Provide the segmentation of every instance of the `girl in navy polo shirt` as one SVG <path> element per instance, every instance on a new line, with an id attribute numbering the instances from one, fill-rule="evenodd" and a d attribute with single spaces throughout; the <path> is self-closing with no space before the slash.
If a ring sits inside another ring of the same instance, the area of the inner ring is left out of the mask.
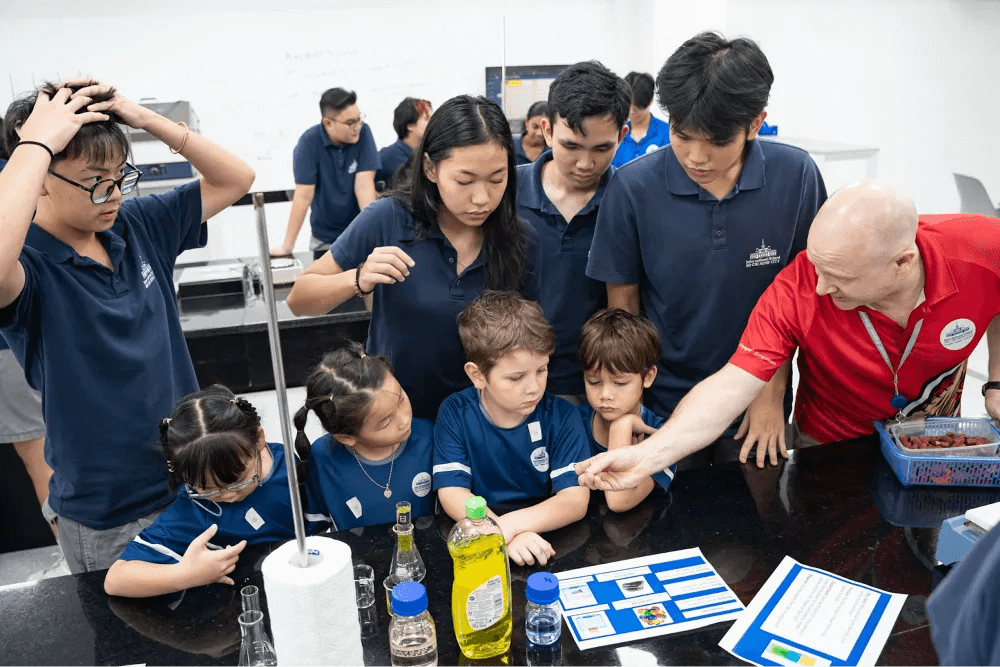
<path id="1" fill-rule="evenodd" d="M 392 373 L 389 363 L 383 356 L 368 356 L 358 342 L 347 342 L 327 354 L 307 379 L 307 403 L 295 414 L 296 450 L 309 460 L 308 477 L 310 496 L 332 519 L 335 531 L 396 521 L 396 502 L 409 501 L 414 519 L 434 512 L 435 496 L 431 494 L 433 446 L 433 423 L 422 419 L 413 419 L 409 398 Z M 309 411 L 314 411 L 327 433 L 309 446 L 304 430 Z"/>
<path id="2" fill-rule="evenodd" d="M 443 398 L 470 385 L 463 369 L 465 360 L 456 322 L 458 314 L 485 289 L 519 290 L 525 298 L 536 300 L 539 284 L 537 232 L 517 217 L 515 201 L 516 186 L 513 140 L 504 114 L 494 102 L 482 97 L 459 96 L 449 100 L 431 116 L 414 159 L 420 160 L 407 183 L 364 209 L 326 254 L 300 275 L 286 301 L 295 314 L 324 314 L 352 296 L 374 294 L 367 353 L 388 356 L 402 389 L 412 397 L 414 416 L 433 419 Z"/>
<path id="3" fill-rule="evenodd" d="M 247 544 L 289 539 L 295 535 L 283 445 L 267 442 L 257 412 L 251 404 L 218 384 L 206 390 L 185 396 L 160 427 L 162 448 L 165 454 L 171 489 L 181 486 L 176 500 L 133 540 L 109 570 L 104 584 L 107 594 L 131 597 L 148 597 L 213 583 L 234 584 L 228 576 L 235 568 L 239 555 Z M 321 526 L 316 514 L 306 514 L 309 532 L 316 533 Z"/>

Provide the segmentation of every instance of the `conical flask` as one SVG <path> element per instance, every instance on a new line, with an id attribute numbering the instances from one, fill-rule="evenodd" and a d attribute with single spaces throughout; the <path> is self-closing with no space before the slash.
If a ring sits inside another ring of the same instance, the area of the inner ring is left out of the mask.
<path id="1" fill-rule="evenodd" d="M 410 503 L 405 501 L 397 503 L 397 521 L 393 528 L 396 538 L 396 548 L 393 555 L 390 567 L 390 576 L 394 579 L 394 583 L 400 583 L 406 581 L 420 582 L 426 574 L 426 569 L 414 539 L 414 531 Z"/>
<path id="2" fill-rule="evenodd" d="M 239 620 L 242 636 L 242 641 L 238 663 L 241 667 L 262 666 L 277 666 L 276 654 L 272 643 L 265 630 L 263 623 L 263 613 L 258 610 L 241 612 Z"/>

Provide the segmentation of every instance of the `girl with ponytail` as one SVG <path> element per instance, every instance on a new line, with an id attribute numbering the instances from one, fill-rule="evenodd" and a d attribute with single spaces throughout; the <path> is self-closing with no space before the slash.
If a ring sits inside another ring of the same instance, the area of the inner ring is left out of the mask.
<path id="1" fill-rule="evenodd" d="M 306 380 L 307 398 L 305 404 L 295 415 L 296 449 L 301 457 L 309 457 L 308 480 L 310 496 L 332 518 L 334 530 L 394 522 L 396 502 L 409 501 L 414 519 L 434 512 L 435 496 L 431 494 L 433 443 L 433 423 L 422 419 L 413 419 L 409 398 L 396 379 L 386 357 L 367 355 L 359 343 L 345 341 L 327 354 Z M 327 433 L 310 445 L 304 431 L 309 412 L 315 413 Z"/>
<path id="2" fill-rule="evenodd" d="M 107 594 L 131 597 L 154 596 L 212 583 L 234 584 L 229 575 L 234 570 L 241 551 L 249 544 L 294 538 L 294 526 L 283 445 L 267 442 L 257 411 L 247 400 L 235 396 L 228 388 L 218 385 L 182 398 L 169 417 L 160 422 L 161 441 L 171 489 L 178 489 L 177 499 L 130 543 L 108 572 L 104 585 Z M 317 533 L 327 517 L 306 513 L 307 531 Z"/>

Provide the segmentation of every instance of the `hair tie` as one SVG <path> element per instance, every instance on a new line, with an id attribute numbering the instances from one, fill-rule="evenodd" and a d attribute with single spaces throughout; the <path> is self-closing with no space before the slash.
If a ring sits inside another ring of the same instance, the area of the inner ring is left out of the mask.
<path id="1" fill-rule="evenodd" d="M 172 463 L 169 459 L 167 460 L 168 472 L 173 473 L 175 472 L 172 465 Z"/>
<path id="2" fill-rule="evenodd" d="M 161 420 L 161 424 L 165 426 L 169 425 L 171 423 L 172 419 L 173 418 L 168 417 Z"/>
<path id="3" fill-rule="evenodd" d="M 235 397 L 233 398 L 232 398 L 230 402 L 234 405 L 238 405 L 239 403 L 239 399 Z"/>

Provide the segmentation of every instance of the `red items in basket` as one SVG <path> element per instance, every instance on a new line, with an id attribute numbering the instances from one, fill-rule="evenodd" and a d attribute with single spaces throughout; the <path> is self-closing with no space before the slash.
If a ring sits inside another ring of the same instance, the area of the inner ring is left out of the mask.
<path id="1" fill-rule="evenodd" d="M 990 442 L 988 438 L 971 436 L 959 433 L 950 432 L 944 435 L 936 436 L 900 436 L 899 439 L 902 446 L 908 449 L 915 449 L 919 450 L 935 448 L 939 449 L 982 445 Z"/>

